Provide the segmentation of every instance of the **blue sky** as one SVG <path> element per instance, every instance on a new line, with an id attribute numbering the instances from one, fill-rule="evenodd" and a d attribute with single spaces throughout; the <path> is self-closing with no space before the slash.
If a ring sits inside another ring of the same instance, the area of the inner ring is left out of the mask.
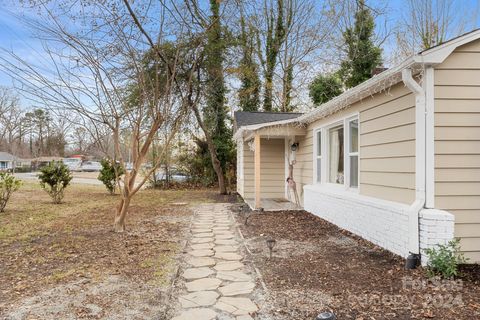
<path id="1" fill-rule="evenodd" d="M 43 66 L 43 68 L 48 68 L 42 53 L 42 43 L 38 40 L 34 38 L 29 30 L 17 16 L 26 14 L 31 15 L 35 13 L 29 12 L 21 11 L 19 6 L 14 2 L 6 0 L 0 0 L 0 48 L 12 51 L 24 59 L 38 66 Z M 402 15 L 405 10 L 405 0 L 367 0 L 367 3 L 372 6 L 387 7 L 388 14 L 381 17 L 381 21 L 377 21 L 377 26 L 380 32 L 385 29 L 385 23 L 389 29 L 402 21 Z M 476 20 L 467 29 L 480 26 L 480 18 L 477 14 L 479 7 L 479 0 L 457 0 L 462 10 L 467 9 L 468 12 L 476 16 Z M 11 78 L 0 70 L 0 85 L 7 86 L 12 86 L 12 82 Z M 389 54 L 395 44 L 393 39 L 384 45 L 384 53 Z"/>

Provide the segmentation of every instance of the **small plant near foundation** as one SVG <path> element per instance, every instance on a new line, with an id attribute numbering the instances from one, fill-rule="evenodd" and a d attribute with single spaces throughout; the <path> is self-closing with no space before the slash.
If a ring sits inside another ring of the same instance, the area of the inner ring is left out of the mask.
<path id="1" fill-rule="evenodd" d="M 428 258 L 427 273 L 429 277 L 441 276 L 442 278 L 449 279 L 453 278 L 458 276 L 459 270 L 459 265 L 466 263 L 468 259 L 465 258 L 463 253 L 460 252 L 460 239 L 453 239 L 445 245 L 437 245 L 436 247 L 432 248 L 425 249 L 425 252 Z"/>
<path id="2" fill-rule="evenodd" d="M 64 190 L 69 184 L 73 177 L 70 171 L 66 165 L 62 162 L 58 161 L 52 161 L 46 166 L 42 168 L 39 177 L 41 187 L 50 195 L 54 203 L 57 204 L 61 203 L 64 196 Z"/>
<path id="3" fill-rule="evenodd" d="M 4 212 L 4 210 L 13 192 L 17 191 L 20 187 L 21 185 L 21 181 L 13 176 L 12 174 L 5 172 L 0 172 L 0 212 Z"/>

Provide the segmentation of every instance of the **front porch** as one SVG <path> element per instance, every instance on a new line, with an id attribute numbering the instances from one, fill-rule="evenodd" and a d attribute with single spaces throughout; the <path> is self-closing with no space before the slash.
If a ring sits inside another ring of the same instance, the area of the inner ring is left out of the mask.
<path id="1" fill-rule="evenodd" d="M 293 194 L 289 195 L 289 191 L 287 187 L 286 179 L 289 175 L 289 161 L 295 159 L 295 149 L 298 145 L 296 142 L 299 136 L 304 136 L 306 132 L 305 128 L 294 126 L 277 126 L 279 127 L 262 128 L 248 131 L 244 133 L 238 141 L 237 150 L 239 157 L 238 161 L 239 167 L 239 179 L 237 183 L 238 190 L 251 209 L 261 209 L 265 211 L 303 210 L 300 199 L 300 204 L 295 203 Z M 292 145 L 296 145 L 293 150 Z"/>

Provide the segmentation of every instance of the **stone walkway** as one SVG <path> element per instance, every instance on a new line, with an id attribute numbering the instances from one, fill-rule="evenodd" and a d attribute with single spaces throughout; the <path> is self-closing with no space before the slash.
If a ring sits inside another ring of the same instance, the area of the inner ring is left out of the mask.
<path id="1" fill-rule="evenodd" d="M 257 306 L 251 299 L 255 284 L 253 278 L 242 261 L 243 257 L 240 247 L 239 238 L 234 227 L 235 223 L 232 219 L 229 208 L 230 204 L 209 204 L 198 207 L 195 214 L 191 230 L 192 236 L 189 242 L 186 261 L 188 266 L 183 272 L 182 276 L 185 281 L 185 294 L 178 297 L 181 308 L 180 314 L 172 320 L 211 320 L 216 319 L 249 320 L 254 319 L 250 316 L 258 310 Z"/>

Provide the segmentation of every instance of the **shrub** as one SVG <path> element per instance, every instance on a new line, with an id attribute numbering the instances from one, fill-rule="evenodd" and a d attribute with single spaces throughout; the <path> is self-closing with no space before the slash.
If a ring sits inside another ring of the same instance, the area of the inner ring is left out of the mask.
<path id="1" fill-rule="evenodd" d="M 124 174 L 124 169 L 118 162 L 114 162 L 109 159 L 103 159 L 101 162 L 102 168 L 97 179 L 101 181 L 105 186 L 110 193 L 110 194 L 114 194 L 116 189 L 117 180 L 120 176 Z"/>
<path id="2" fill-rule="evenodd" d="M 327 102 L 335 97 L 339 95 L 343 92 L 341 80 L 339 79 L 338 75 L 334 74 L 319 74 L 312 82 L 309 86 L 309 95 L 315 105 L 320 105 Z"/>
<path id="3" fill-rule="evenodd" d="M 20 187 L 22 183 L 19 179 L 15 178 L 12 174 L 5 172 L 1 172 L 0 175 L 0 212 L 4 212 L 4 210 L 13 192 L 17 191 Z"/>
<path id="4" fill-rule="evenodd" d="M 60 204 L 64 196 L 64 190 L 69 184 L 73 177 L 69 169 L 63 162 L 59 161 L 52 161 L 47 165 L 41 168 L 39 176 L 40 182 L 41 187 L 52 197 L 54 204 Z"/>
<path id="5" fill-rule="evenodd" d="M 446 279 L 452 278 L 458 275 L 458 269 L 459 265 L 464 263 L 468 260 L 464 256 L 460 251 L 459 239 L 454 239 L 449 242 L 445 245 L 437 245 L 436 247 L 432 248 L 425 249 L 425 252 L 428 258 L 427 270 L 429 277 L 440 276 Z"/>

